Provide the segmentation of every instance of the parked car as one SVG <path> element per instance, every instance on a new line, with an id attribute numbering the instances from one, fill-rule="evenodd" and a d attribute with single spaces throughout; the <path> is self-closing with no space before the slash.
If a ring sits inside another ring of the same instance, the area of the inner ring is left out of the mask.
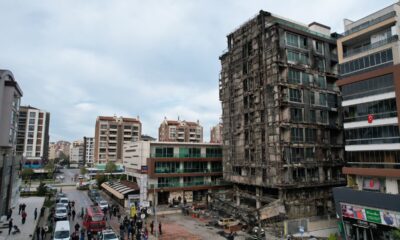
<path id="1" fill-rule="evenodd" d="M 67 196 L 66 194 L 62 192 L 58 192 L 56 195 L 56 198 L 68 197 Z"/>
<path id="2" fill-rule="evenodd" d="M 105 230 L 104 230 L 98 234 L 99 236 L 99 240 L 119 240 L 118 236 L 115 233 L 115 232 L 109 229 Z"/>
<path id="3" fill-rule="evenodd" d="M 107 209 L 108 207 L 108 202 L 106 200 L 102 199 L 98 200 L 100 201 L 97 201 L 98 206 L 104 211 L 104 209 Z"/>
<path id="4" fill-rule="evenodd" d="M 54 232 L 54 240 L 69 240 L 70 238 L 70 225 L 69 221 L 58 221 L 56 224 Z"/>
<path id="5" fill-rule="evenodd" d="M 97 198 L 101 196 L 100 195 L 98 191 L 99 190 L 93 189 L 91 190 L 89 190 L 88 193 L 89 198 L 93 201 Z"/>
<path id="6" fill-rule="evenodd" d="M 65 206 L 64 204 L 59 202 L 60 203 L 56 203 L 56 208 L 55 206 L 56 210 L 58 208 L 66 207 Z"/>
<path id="7" fill-rule="evenodd" d="M 235 220 L 234 218 L 222 218 L 218 220 L 218 225 L 221 226 L 231 226 L 238 225 L 240 223 L 239 220 Z"/>
<path id="8" fill-rule="evenodd" d="M 49 191 L 57 191 L 57 188 L 52 185 L 48 184 L 45 184 L 45 188 Z"/>
<path id="9" fill-rule="evenodd" d="M 56 203 L 60 203 L 64 204 L 64 207 L 67 207 L 69 202 L 69 199 L 65 197 L 60 198 L 56 199 Z"/>
<path id="10" fill-rule="evenodd" d="M 55 213 L 55 219 L 56 221 L 63 220 L 67 220 L 67 211 L 66 207 L 58 207 L 60 208 L 56 208 Z"/>

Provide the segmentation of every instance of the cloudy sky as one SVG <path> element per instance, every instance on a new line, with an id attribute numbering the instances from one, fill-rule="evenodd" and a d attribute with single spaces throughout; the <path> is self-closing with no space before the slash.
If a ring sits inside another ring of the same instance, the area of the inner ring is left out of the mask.
<path id="1" fill-rule="evenodd" d="M 50 0 L 0 0 L 0 69 L 8 69 L 12 71 L 24 92 L 22 103 L 44 109 L 51 113 L 50 140 L 54 141 L 63 139 L 71 141 L 87 136 L 93 136 L 96 117 L 100 115 L 114 115 L 130 117 L 139 117 L 143 125 L 143 133 L 157 137 L 158 126 L 164 118 L 174 119 L 199 120 L 204 127 L 205 140 L 209 140 L 209 128 L 219 122 L 221 112 L 220 103 L 218 99 L 218 80 L 220 68 L 218 57 L 226 47 L 226 35 L 242 23 L 256 14 L 262 9 L 300 22 L 309 23 L 315 21 L 331 26 L 333 31 L 343 32 L 342 22 L 344 18 L 355 20 L 397 1 L 391 0 L 283 0 L 279 1 L 265 0 L 126 0 L 83 0 L 79 1 L 71 0 L 60 1 Z"/>

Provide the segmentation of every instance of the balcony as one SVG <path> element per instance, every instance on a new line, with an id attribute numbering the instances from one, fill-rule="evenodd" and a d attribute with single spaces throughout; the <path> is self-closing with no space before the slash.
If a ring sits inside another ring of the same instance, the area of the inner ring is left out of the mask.
<path id="1" fill-rule="evenodd" d="M 367 28 L 371 26 L 379 23 L 384 21 L 388 19 L 396 16 L 396 12 L 394 11 L 393 11 L 386 14 L 371 20 L 354 27 L 350 29 L 342 34 L 344 36 L 350 35 L 351 34 L 362 30 Z"/>
<path id="2" fill-rule="evenodd" d="M 162 174 L 187 173 L 218 173 L 222 172 L 222 168 L 206 169 L 201 168 L 197 169 L 179 169 L 161 168 L 156 168 L 155 171 L 156 174 Z"/>
<path id="3" fill-rule="evenodd" d="M 152 153 L 150 157 L 153 158 L 222 158 L 222 154 L 195 154 L 191 155 L 183 154 L 160 154 Z"/>
<path id="4" fill-rule="evenodd" d="M 182 183 L 178 182 L 166 183 L 150 184 L 149 188 L 152 189 L 171 188 L 177 188 L 194 187 L 203 186 L 203 187 L 222 186 L 227 186 L 230 184 L 224 181 L 215 181 L 211 182 L 197 181 L 199 182 L 195 181 L 193 182 L 186 182 Z"/>
<path id="5" fill-rule="evenodd" d="M 398 35 L 393 35 L 395 36 L 392 36 L 383 40 L 379 41 L 369 45 L 363 46 L 359 48 L 355 49 L 352 49 L 343 53 L 344 57 L 349 57 L 357 54 L 375 49 L 390 43 L 394 42 L 398 40 Z"/>

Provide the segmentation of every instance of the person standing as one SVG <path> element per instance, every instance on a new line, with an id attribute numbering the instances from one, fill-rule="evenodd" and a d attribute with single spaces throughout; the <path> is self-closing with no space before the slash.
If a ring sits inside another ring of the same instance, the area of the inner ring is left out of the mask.
<path id="1" fill-rule="evenodd" d="M 26 208 L 26 204 L 24 202 L 22 205 L 22 211 L 25 211 Z"/>
<path id="2" fill-rule="evenodd" d="M 109 213 L 109 218 L 111 221 L 112 215 L 112 211 L 110 207 L 108 211 Z"/>
<path id="3" fill-rule="evenodd" d="M 41 230 L 41 240 L 45 240 L 45 238 L 46 232 L 44 227 L 42 227 Z"/>
<path id="4" fill-rule="evenodd" d="M 76 223 L 75 227 L 75 231 L 78 232 L 79 232 L 80 227 L 79 223 Z"/>
<path id="5" fill-rule="evenodd" d="M 13 225 L 13 221 L 12 217 L 9 221 L 8 226 L 9 230 L 8 235 L 10 235 Z"/>
<path id="6" fill-rule="evenodd" d="M 85 231 L 83 227 L 80 231 L 80 240 L 85 240 Z"/>
<path id="7" fill-rule="evenodd" d="M 71 209 L 69 209 L 68 212 L 68 220 L 71 220 Z"/>
<path id="8" fill-rule="evenodd" d="M 123 223 L 120 223 L 120 227 L 119 225 L 121 239 L 125 239 L 125 233 L 124 228 L 125 230 Z"/>
<path id="9" fill-rule="evenodd" d="M 159 234 L 162 235 L 162 225 L 160 221 L 159 223 L 159 227 L 158 225 L 159 229 Z"/>
<path id="10" fill-rule="evenodd" d="M 20 202 L 19 206 L 19 210 L 18 215 L 20 215 L 22 210 L 22 204 Z"/>
<path id="11" fill-rule="evenodd" d="M 37 208 L 35 208 L 34 213 L 34 220 L 38 219 L 37 218 L 37 213 L 38 215 Z"/>
<path id="12" fill-rule="evenodd" d="M 22 220 L 22 224 L 24 224 L 26 220 L 27 214 L 24 210 L 23 210 L 21 214 Z"/>
<path id="13" fill-rule="evenodd" d="M 72 221 L 74 221 L 76 214 L 75 209 L 73 209 L 72 212 Z"/>
<path id="14" fill-rule="evenodd" d="M 37 227 L 36 232 L 36 239 L 39 240 L 40 240 L 40 236 L 41 228 L 39 227 Z"/>
<path id="15" fill-rule="evenodd" d="M 153 236 L 154 221 L 153 220 L 150 224 L 150 230 L 152 231 L 150 231 Z"/>

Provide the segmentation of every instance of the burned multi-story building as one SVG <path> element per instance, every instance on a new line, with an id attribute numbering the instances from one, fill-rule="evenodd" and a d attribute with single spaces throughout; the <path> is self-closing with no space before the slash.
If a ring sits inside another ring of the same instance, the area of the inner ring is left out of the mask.
<path id="1" fill-rule="evenodd" d="M 335 85 L 338 75 L 338 65 L 336 45 L 336 34 L 330 32 L 330 28 L 316 22 L 306 25 L 282 18 L 261 10 L 258 15 L 245 23 L 227 36 L 228 50 L 220 56 L 222 68 L 220 76 L 220 99 L 222 103 L 223 135 L 223 153 L 224 179 L 234 184 L 234 198 L 238 209 L 264 209 L 273 206 L 274 211 L 259 212 L 261 220 L 281 215 L 287 218 L 295 218 L 335 213 L 332 198 L 332 187 L 346 184 L 341 172 L 343 161 L 343 139 L 339 91 Z"/>

